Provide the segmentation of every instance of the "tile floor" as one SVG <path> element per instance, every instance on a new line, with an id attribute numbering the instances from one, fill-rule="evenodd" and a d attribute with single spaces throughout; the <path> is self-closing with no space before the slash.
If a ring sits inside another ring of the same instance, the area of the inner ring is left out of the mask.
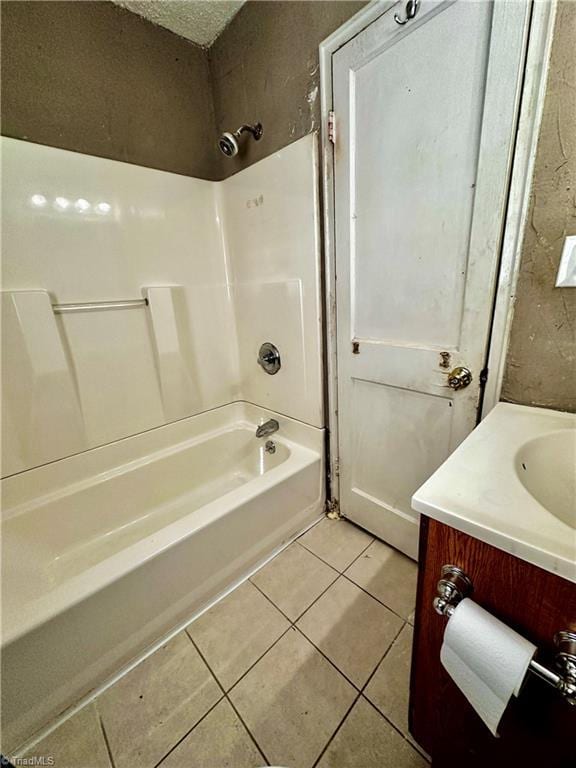
<path id="1" fill-rule="evenodd" d="M 28 755 L 54 756 L 56 768 L 255 768 L 266 765 L 311 768 L 422 768 L 428 764 L 413 744 L 407 728 L 408 683 L 417 569 L 413 562 L 348 522 L 323 519 L 253 576 L 42 741 Z"/>

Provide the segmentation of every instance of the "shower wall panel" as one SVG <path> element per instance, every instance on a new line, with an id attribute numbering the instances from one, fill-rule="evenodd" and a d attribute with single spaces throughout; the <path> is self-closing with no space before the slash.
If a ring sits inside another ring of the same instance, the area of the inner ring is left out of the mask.
<path id="1" fill-rule="evenodd" d="M 311 134 L 225 180 L 220 186 L 220 201 L 233 280 L 242 394 L 247 401 L 270 408 L 317 427 L 323 427 L 322 364 L 322 312 L 320 294 L 320 258 L 317 162 L 317 135 Z M 260 345 L 267 341 L 275 344 L 280 351 L 282 366 L 277 374 L 268 376 L 256 362 Z"/>
<path id="2" fill-rule="evenodd" d="M 9 322 L 4 334 L 3 411 L 6 415 L 3 432 L 4 476 L 231 402 L 239 397 L 234 321 L 212 183 L 178 175 L 2 137 L 3 189 L 3 302 Z M 149 307 L 54 314 L 50 304 L 131 300 L 149 298 Z M 28 315 L 18 324 L 18 309 L 26 304 Z M 29 292 L 43 292 L 35 300 Z"/>
<path id="3" fill-rule="evenodd" d="M 3 477 L 236 401 L 245 400 L 320 428 L 323 423 L 319 226 L 316 135 L 308 136 L 223 182 L 209 182 L 3 137 L 3 367 Z M 259 346 L 268 340 L 278 345 L 283 365 L 277 374 L 269 377 L 257 363 Z M 60 313 L 57 305 L 141 300 L 138 306 Z"/>

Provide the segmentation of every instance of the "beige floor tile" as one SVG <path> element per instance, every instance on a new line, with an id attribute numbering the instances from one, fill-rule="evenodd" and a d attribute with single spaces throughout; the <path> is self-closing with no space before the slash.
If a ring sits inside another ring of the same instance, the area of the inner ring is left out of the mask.
<path id="1" fill-rule="evenodd" d="M 194 729 L 161 764 L 161 768 L 232 768 L 258 768 L 265 765 L 265 761 L 228 701 L 222 700 Z"/>
<path id="2" fill-rule="evenodd" d="M 317 768 L 428 768 L 428 765 L 415 749 L 364 699 L 360 697 L 319 762 Z"/>
<path id="3" fill-rule="evenodd" d="M 187 627 L 187 631 L 197 645 L 212 670 L 226 691 L 257 661 L 290 625 L 287 620 L 251 582 L 246 582 Z"/>
<path id="4" fill-rule="evenodd" d="M 413 628 L 406 624 L 363 693 L 390 721 L 406 735 L 409 735 L 408 721 L 409 682 L 413 632 Z"/>
<path id="5" fill-rule="evenodd" d="M 401 619 L 344 577 L 340 577 L 299 620 L 297 625 L 316 646 L 358 687 L 362 687 L 400 630 L 403 623 Z"/>
<path id="6" fill-rule="evenodd" d="M 295 542 L 288 547 L 251 578 L 252 582 L 258 586 L 286 616 L 293 621 L 297 619 L 328 586 L 338 577 L 338 573 L 320 560 L 306 549 Z"/>
<path id="7" fill-rule="evenodd" d="M 94 703 L 85 707 L 50 734 L 24 755 L 28 759 L 36 758 L 53 759 L 53 765 L 60 768 L 110 768 L 111 765 L 98 715 Z M 50 765 L 50 762 L 44 762 L 43 765 Z"/>
<path id="8" fill-rule="evenodd" d="M 310 768 L 354 700 L 357 691 L 334 668 L 296 629 L 291 628 L 278 642 L 232 690 L 229 695 L 250 731 L 272 764 L 297 768 Z"/>
<path id="9" fill-rule="evenodd" d="M 116 768 L 152 768 L 182 736 L 186 734 L 222 695 L 219 687 L 185 632 L 181 632 L 101 695 L 96 702 L 102 718 Z"/>
<path id="10" fill-rule="evenodd" d="M 374 539 L 369 534 L 344 520 L 333 520 L 325 518 L 299 538 L 300 543 L 327 563 L 340 572 L 344 571 L 353 561 L 370 543 Z"/>
<path id="11" fill-rule="evenodd" d="M 346 576 L 371 594 L 405 619 L 409 617 L 415 606 L 417 575 L 417 566 L 415 562 L 382 542 L 374 541 L 368 548 L 346 571 Z"/>

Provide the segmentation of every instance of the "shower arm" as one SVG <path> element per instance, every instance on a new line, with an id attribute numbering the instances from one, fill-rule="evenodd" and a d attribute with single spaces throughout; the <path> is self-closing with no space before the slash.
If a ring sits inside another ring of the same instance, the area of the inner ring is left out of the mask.
<path id="1" fill-rule="evenodd" d="M 251 133 L 254 139 L 257 141 L 262 137 L 263 132 L 263 128 L 261 123 L 257 123 L 254 125 L 244 124 L 237 129 L 234 134 L 238 139 L 242 133 L 247 132 Z"/>

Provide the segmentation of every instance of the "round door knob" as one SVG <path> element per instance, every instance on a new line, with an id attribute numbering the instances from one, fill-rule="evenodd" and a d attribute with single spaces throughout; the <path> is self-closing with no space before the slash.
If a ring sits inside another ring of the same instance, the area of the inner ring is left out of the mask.
<path id="1" fill-rule="evenodd" d="M 467 367 L 456 367 L 448 374 L 448 386 L 455 390 L 463 389 L 471 383 L 473 378 L 472 373 Z"/>

